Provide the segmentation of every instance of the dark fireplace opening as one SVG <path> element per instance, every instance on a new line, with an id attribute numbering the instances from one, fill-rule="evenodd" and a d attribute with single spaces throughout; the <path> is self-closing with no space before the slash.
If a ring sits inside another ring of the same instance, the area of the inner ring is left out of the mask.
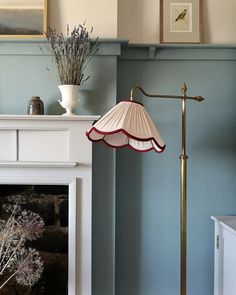
<path id="1" fill-rule="evenodd" d="M 37 250 L 43 262 L 43 272 L 41 277 L 37 283 L 31 287 L 19 285 L 13 277 L 0 291 L 0 295 L 68 295 L 67 287 L 68 277 L 68 217 L 69 213 L 68 206 L 68 186 L 64 185 L 0 185 L 0 220 L 9 220 L 9 214 L 6 209 L 12 201 L 12 197 L 19 197 L 23 200 L 20 209 L 35 212 L 41 216 L 45 224 L 44 230 L 42 236 L 34 241 L 27 242 L 27 247 L 31 247 Z M 8 274 L 0 276 L 0 284 Z"/>

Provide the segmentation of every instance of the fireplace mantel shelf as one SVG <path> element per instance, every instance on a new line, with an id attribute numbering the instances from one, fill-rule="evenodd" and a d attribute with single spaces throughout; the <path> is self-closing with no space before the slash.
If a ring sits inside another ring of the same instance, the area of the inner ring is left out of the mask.
<path id="1" fill-rule="evenodd" d="M 74 162 L 40 162 L 35 161 L 27 162 L 13 162 L 7 161 L 9 162 L 0 162 L 0 167 L 24 167 L 41 168 L 39 167 L 46 168 L 72 168 L 78 166 L 78 163 Z"/>
<path id="2" fill-rule="evenodd" d="M 53 121 L 88 121 L 92 120 L 91 121 L 99 119 L 100 116 L 96 115 L 81 115 L 71 116 L 53 115 L 9 115 L 11 114 L 7 115 L 8 114 L 4 115 L 0 115 L 0 120 L 34 120 Z"/>
<path id="3" fill-rule="evenodd" d="M 86 163 L 86 158 L 87 152 L 85 147 L 88 141 L 85 134 L 88 129 L 92 124 L 94 120 L 98 120 L 99 116 L 73 116 L 69 117 L 65 116 L 35 115 L 0 115 L 0 139 L 1 143 L 0 150 L 0 167 L 22 167 L 35 168 L 39 167 L 50 168 L 74 168 Z M 86 144 L 81 145 L 82 141 Z"/>

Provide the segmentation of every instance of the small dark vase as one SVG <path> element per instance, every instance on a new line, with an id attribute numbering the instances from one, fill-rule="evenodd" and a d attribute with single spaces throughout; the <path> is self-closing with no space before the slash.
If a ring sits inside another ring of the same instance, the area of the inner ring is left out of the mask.
<path id="1" fill-rule="evenodd" d="M 39 98 L 41 97 L 36 96 L 32 96 L 32 97 L 29 101 L 27 107 L 27 114 L 30 115 L 43 115 L 44 113 L 44 106 L 43 101 Z"/>

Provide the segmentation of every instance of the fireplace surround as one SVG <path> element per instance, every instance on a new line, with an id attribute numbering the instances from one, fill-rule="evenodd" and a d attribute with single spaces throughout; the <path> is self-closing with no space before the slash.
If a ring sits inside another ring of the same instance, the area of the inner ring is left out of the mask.
<path id="1" fill-rule="evenodd" d="M 89 128 L 94 120 L 99 118 L 96 116 L 75 116 L 71 117 L 53 116 L 40 116 L 0 115 L 0 185 L 28 185 L 64 186 L 68 186 L 68 242 L 68 295 L 91 295 L 92 285 L 91 276 L 92 256 L 91 258 L 92 233 L 92 146 L 85 136 L 85 133 Z"/>

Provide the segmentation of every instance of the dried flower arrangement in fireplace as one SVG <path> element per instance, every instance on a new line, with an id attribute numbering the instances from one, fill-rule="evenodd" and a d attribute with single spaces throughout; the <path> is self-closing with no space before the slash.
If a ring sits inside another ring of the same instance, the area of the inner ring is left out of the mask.
<path id="1" fill-rule="evenodd" d="M 5 209 L 9 216 L 7 220 L 0 220 L 0 293 L 4 286 L 14 277 L 18 284 L 26 286 L 32 286 L 38 281 L 42 274 L 43 270 L 43 263 L 37 251 L 33 248 L 27 247 L 27 241 L 32 241 L 38 239 L 42 235 L 44 228 L 44 222 L 41 217 L 37 214 L 28 210 L 21 210 L 20 201 L 20 196 L 9 197 L 12 203 Z"/>
<path id="2" fill-rule="evenodd" d="M 92 41 L 90 37 L 92 30 L 88 31 L 84 23 L 77 27 L 75 26 L 71 32 L 67 24 L 67 34 L 65 37 L 62 33 L 58 34 L 55 29 L 49 28 L 46 36 L 50 46 L 54 60 L 58 73 L 60 81 L 62 85 L 82 85 L 90 76 L 85 77 L 84 72 L 89 61 L 91 56 L 93 56 L 97 50 L 97 39 Z"/>

